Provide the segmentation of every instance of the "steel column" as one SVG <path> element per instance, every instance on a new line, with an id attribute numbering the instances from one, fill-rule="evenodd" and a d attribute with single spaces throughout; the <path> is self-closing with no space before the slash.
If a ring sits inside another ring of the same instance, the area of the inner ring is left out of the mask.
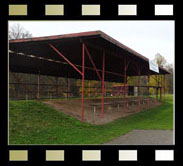
<path id="1" fill-rule="evenodd" d="M 82 45 L 82 124 L 84 120 L 84 82 L 85 76 L 84 78 L 85 74 L 85 46 L 83 42 Z"/>
<path id="2" fill-rule="evenodd" d="M 158 82 L 157 75 L 155 75 L 156 84 L 155 85 L 155 90 L 156 102 L 158 99 L 158 94 L 157 91 L 158 93 L 157 88 L 157 84 Z"/>
<path id="3" fill-rule="evenodd" d="M 102 62 L 103 60 L 102 74 L 102 104 L 101 117 L 105 116 L 104 115 L 104 100 L 105 86 L 104 78 L 105 74 L 105 52 L 103 49 L 103 58 Z"/>
<path id="4" fill-rule="evenodd" d="M 124 90 L 123 88 L 124 92 L 124 100 L 123 109 L 125 113 L 126 111 L 126 79 L 127 81 L 126 77 L 126 73 L 127 67 L 126 60 L 124 60 Z"/>
<path id="5" fill-rule="evenodd" d="M 38 88 L 37 86 L 38 90 L 37 95 L 37 99 L 40 100 L 40 72 L 39 70 L 38 77 Z"/>
<path id="6" fill-rule="evenodd" d="M 165 90 L 166 85 L 166 81 L 165 76 L 164 74 L 164 98 L 165 100 L 166 88 Z"/>
<path id="7" fill-rule="evenodd" d="M 56 95 L 58 98 L 58 77 L 54 78 L 56 79 Z"/>
<path id="8" fill-rule="evenodd" d="M 88 92 L 89 96 L 90 97 L 91 97 L 91 93 L 90 84 L 90 80 L 88 80 L 88 87 L 89 91 L 88 89 L 89 94 Z"/>
<path id="9" fill-rule="evenodd" d="M 160 101 L 162 101 L 162 82 L 163 84 L 162 80 L 162 76 L 161 74 L 160 81 L 161 79 L 160 86 L 161 84 L 160 89 Z"/>
<path id="10" fill-rule="evenodd" d="M 147 77 L 148 79 L 148 107 L 150 103 L 150 97 L 149 99 L 150 91 L 150 77 L 149 73 Z"/>
<path id="11" fill-rule="evenodd" d="M 138 111 L 140 111 L 141 103 L 140 104 L 141 100 L 140 93 L 140 86 L 141 82 L 140 78 L 141 80 L 141 75 L 140 66 L 138 66 Z"/>
<path id="12" fill-rule="evenodd" d="M 70 96 L 70 80 L 67 76 L 67 98 L 71 97 Z"/>

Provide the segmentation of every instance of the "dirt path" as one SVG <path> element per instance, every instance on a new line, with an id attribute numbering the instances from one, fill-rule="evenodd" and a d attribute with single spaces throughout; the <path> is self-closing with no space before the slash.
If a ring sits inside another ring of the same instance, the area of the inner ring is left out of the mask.
<path id="1" fill-rule="evenodd" d="M 92 105 L 90 104 L 95 103 L 100 103 L 101 105 L 101 99 L 86 99 L 85 101 L 84 120 L 85 121 L 92 124 L 98 124 L 96 125 L 108 123 L 116 119 L 127 116 L 133 114 L 138 113 L 138 107 L 137 102 L 134 106 L 130 105 L 128 106 L 126 112 L 123 111 L 123 106 L 120 106 L 119 108 L 115 105 L 104 105 L 104 116 L 105 117 L 101 118 L 101 106 L 96 108 L 96 112 L 94 115 L 94 109 Z M 42 102 L 66 114 L 74 117 L 78 119 L 79 120 L 81 120 L 81 100 L 79 99 L 76 99 L 72 100 L 43 100 Z M 150 103 L 150 105 L 146 104 L 142 104 L 141 107 L 141 112 L 142 110 L 146 110 L 149 108 L 153 108 L 160 105 L 162 103 L 158 102 L 156 103 Z M 105 99 L 105 102 L 112 102 L 114 103 L 116 101 L 123 101 L 123 98 L 114 98 L 110 99 Z M 127 100 L 132 100 L 132 98 L 131 98 Z"/>
<path id="2" fill-rule="evenodd" d="M 128 133 L 128 134 L 121 136 L 105 144 L 114 144 L 136 145 L 172 145 L 173 143 L 173 130 L 133 130 L 133 131 Z"/>

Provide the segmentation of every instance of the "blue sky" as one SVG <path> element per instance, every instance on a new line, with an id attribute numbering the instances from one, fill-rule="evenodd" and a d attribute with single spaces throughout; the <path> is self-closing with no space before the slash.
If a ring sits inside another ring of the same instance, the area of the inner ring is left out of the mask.
<path id="1" fill-rule="evenodd" d="M 8 26 L 11 26 L 18 23 L 31 33 L 32 33 L 33 37 L 56 35 L 70 33 L 83 32 L 88 31 L 101 30 L 122 43 L 138 52 L 152 60 L 157 52 L 164 56 L 168 63 L 174 64 L 174 35 L 174 21 L 10 21 Z"/>

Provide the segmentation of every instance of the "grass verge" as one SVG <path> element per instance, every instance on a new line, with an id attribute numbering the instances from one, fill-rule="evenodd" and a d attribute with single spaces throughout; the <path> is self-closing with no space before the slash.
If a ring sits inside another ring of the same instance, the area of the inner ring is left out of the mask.
<path id="1" fill-rule="evenodd" d="M 86 123 L 81 124 L 81 122 L 56 110 L 53 109 L 44 104 L 37 101 L 9 101 L 9 144 L 102 144 L 111 140 L 119 136 L 127 133 L 135 129 L 152 129 L 173 130 L 173 95 L 166 95 L 162 105 L 155 108 L 144 111 L 137 114 L 131 115 L 127 117 L 121 118 L 107 124 L 101 125 L 94 125 Z"/>

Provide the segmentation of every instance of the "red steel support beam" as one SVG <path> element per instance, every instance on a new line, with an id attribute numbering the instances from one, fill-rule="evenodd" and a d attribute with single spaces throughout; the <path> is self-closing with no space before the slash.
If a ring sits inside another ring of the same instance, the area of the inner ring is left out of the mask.
<path id="1" fill-rule="evenodd" d="M 125 113 L 126 111 L 126 79 L 127 81 L 126 77 L 126 73 L 127 67 L 126 60 L 124 60 L 124 100 L 123 109 Z"/>
<path id="2" fill-rule="evenodd" d="M 70 80 L 67 76 L 67 98 L 70 97 Z"/>
<path id="3" fill-rule="evenodd" d="M 85 77 L 84 79 L 85 73 L 85 47 L 83 42 L 82 45 L 82 124 L 84 120 L 84 81 Z"/>
<path id="4" fill-rule="evenodd" d="M 150 97 L 149 99 L 150 91 L 150 77 L 149 73 L 147 77 L 148 81 L 148 107 L 150 103 Z"/>
<path id="5" fill-rule="evenodd" d="M 160 90 L 160 101 L 162 101 L 162 89 L 163 85 L 162 76 L 161 74 L 160 81 L 161 79 L 160 85 L 161 83 Z"/>
<path id="6" fill-rule="evenodd" d="M 101 117 L 105 116 L 104 115 L 104 100 L 105 86 L 104 78 L 105 76 L 105 52 L 103 49 L 103 62 L 102 75 L 102 111 L 101 109 L 102 113 L 101 111 Z"/>
<path id="7" fill-rule="evenodd" d="M 127 89 L 126 91 L 127 78 L 127 74 L 126 74 L 128 67 L 129 63 L 130 62 L 126 63 L 126 60 L 124 60 L 124 100 L 123 109 L 125 113 L 126 111 L 126 105 L 127 107 L 126 98 L 126 93 Z"/>
<path id="8" fill-rule="evenodd" d="M 141 105 L 141 104 L 140 101 L 141 103 L 140 91 L 141 77 L 140 65 L 139 67 L 138 65 L 138 87 L 139 85 L 138 90 L 138 111 L 140 111 Z"/>
<path id="9" fill-rule="evenodd" d="M 165 75 L 164 76 L 164 98 L 165 100 L 166 88 L 165 90 L 166 86 L 166 82 Z"/>
<path id="10" fill-rule="evenodd" d="M 102 79 L 99 73 L 93 60 L 86 46 L 84 45 L 86 52 L 95 70 L 100 80 L 102 81 Z"/>
<path id="11" fill-rule="evenodd" d="M 90 80 L 88 80 L 88 86 L 89 98 L 91 95 L 91 91 L 90 84 Z"/>
<path id="12" fill-rule="evenodd" d="M 38 82 L 37 89 L 38 87 L 37 91 L 38 89 L 37 95 L 37 99 L 40 100 L 40 72 L 39 70 L 38 77 Z"/>
<path id="13" fill-rule="evenodd" d="M 156 84 L 156 99 L 158 102 L 158 76 L 156 74 L 156 81 L 157 79 Z"/>
<path id="14" fill-rule="evenodd" d="M 58 98 L 58 77 L 54 78 L 56 79 L 56 95 Z"/>
<path id="15" fill-rule="evenodd" d="M 81 75 L 83 74 L 76 66 L 67 59 L 64 55 L 51 44 L 48 45 L 51 47 L 56 53 L 57 51 L 58 56 L 59 55 L 69 64 Z"/>

